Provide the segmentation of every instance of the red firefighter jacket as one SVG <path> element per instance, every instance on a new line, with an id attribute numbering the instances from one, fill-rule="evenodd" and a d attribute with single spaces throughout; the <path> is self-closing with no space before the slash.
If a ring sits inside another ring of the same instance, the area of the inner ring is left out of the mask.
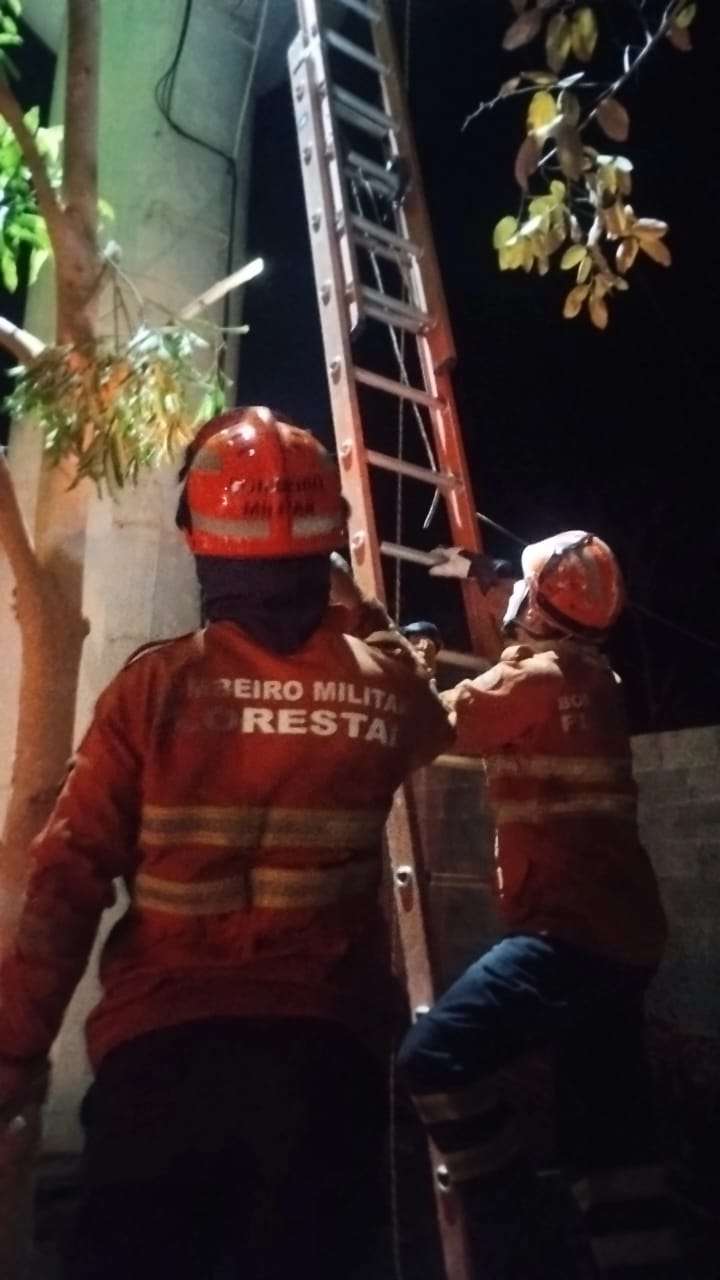
<path id="1" fill-rule="evenodd" d="M 638 836 L 636 790 L 632 774 L 630 743 L 616 679 L 603 657 L 585 645 L 560 641 L 551 652 L 518 645 L 505 650 L 496 666 L 476 679 L 464 681 L 442 697 L 457 726 L 456 752 L 485 756 L 490 799 L 496 825 L 496 871 L 502 910 L 511 931 L 550 935 L 631 963 L 654 966 L 660 957 L 665 937 L 665 923 L 654 874 Z"/>
<path id="2" fill-rule="evenodd" d="M 358 1013 L 354 997 L 370 964 L 377 927 L 382 831 L 394 790 L 410 770 L 430 761 L 453 737 L 445 711 L 401 639 L 387 635 L 367 642 L 342 633 L 337 621 L 344 613 L 333 610 L 298 652 L 282 657 L 259 647 L 231 623 L 213 623 L 195 634 L 148 647 L 133 658 L 103 693 L 56 808 L 33 850 L 34 863 L 15 948 L 0 972 L 0 1055 L 20 1059 L 47 1052 L 88 957 L 102 911 L 113 903 L 113 879 L 123 877 L 131 903 L 104 946 L 100 970 L 103 995 L 88 1022 L 88 1047 L 93 1064 L 120 1042 L 156 1028 L 211 1016 L 314 1016 L 352 1022 Z M 383 995 L 374 988 L 365 999 Z"/>

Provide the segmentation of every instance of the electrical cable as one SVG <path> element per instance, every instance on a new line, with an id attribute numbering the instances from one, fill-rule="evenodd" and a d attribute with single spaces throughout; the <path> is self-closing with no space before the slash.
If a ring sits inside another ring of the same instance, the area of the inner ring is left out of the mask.
<path id="1" fill-rule="evenodd" d="M 186 0 L 178 41 L 171 63 L 156 83 L 154 95 L 159 111 L 172 130 L 181 137 L 224 161 L 230 180 L 230 209 L 225 266 L 225 276 L 231 275 L 234 267 L 234 246 L 237 218 L 237 204 L 239 180 L 236 158 L 248 109 L 269 8 L 269 0 L 264 0 L 258 22 L 256 38 L 235 134 L 235 152 L 232 154 L 184 128 L 173 118 L 172 109 L 178 69 L 185 49 L 195 0 Z M 223 329 L 229 328 L 231 298 L 228 292 L 223 301 Z M 221 367 L 224 371 L 226 352 L 224 346 L 220 358 Z"/>

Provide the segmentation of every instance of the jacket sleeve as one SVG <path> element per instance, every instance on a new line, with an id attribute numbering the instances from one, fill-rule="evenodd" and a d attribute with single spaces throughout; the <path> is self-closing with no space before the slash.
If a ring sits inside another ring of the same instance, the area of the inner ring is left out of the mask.
<path id="1" fill-rule="evenodd" d="M 102 912 L 114 902 L 113 880 L 132 871 L 138 818 L 140 758 L 130 740 L 127 713 L 133 707 L 124 671 L 100 698 L 91 727 L 81 743 L 68 778 L 47 825 L 31 846 L 31 871 L 14 942 L 0 969 L 0 1056 L 20 1060 L 46 1055 L 58 1031 L 66 1008 L 87 963 Z"/>
<path id="2" fill-rule="evenodd" d="M 527 733 L 545 721 L 553 710 L 563 682 L 563 677 L 556 655 L 551 652 L 537 653 L 519 649 L 507 652 L 495 666 L 475 679 L 462 681 L 453 689 L 443 693 L 441 697 L 456 732 L 454 751 L 459 754 L 488 755 L 519 740 Z"/>
<path id="3" fill-rule="evenodd" d="M 454 741 L 455 732 L 447 710 L 436 691 L 433 682 L 424 677 L 424 687 L 418 701 L 416 713 L 412 725 L 413 737 L 410 744 L 409 755 L 411 771 L 428 765 L 439 755 L 449 750 Z"/>

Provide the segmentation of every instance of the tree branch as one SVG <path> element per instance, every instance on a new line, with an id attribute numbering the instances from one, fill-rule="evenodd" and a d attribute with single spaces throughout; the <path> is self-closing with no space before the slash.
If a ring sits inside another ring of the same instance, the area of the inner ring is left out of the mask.
<path id="1" fill-rule="evenodd" d="M 185 321 L 190 320 L 209 307 L 262 272 L 264 268 L 263 258 L 256 258 L 233 273 L 217 282 L 208 289 L 185 305 L 179 313 L 179 319 Z"/>
<path id="2" fill-rule="evenodd" d="M 31 175 L 40 211 L 45 219 L 52 239 L 62 224 L 62 211 L 55 193 L 50 183 L 44 161 L 38 150 L 34 137 L 24 122 L 22 108 L 6 81 L 0 80 L 0 113 L 11 127 L 21 149 L 23 156 Z"/>
<path id="3" fill-rule="evenodd" d="M 27 365 L 45 349 L 45 344 L 33 334 L 15 325 L 5 317 L 0 317 L 0 345 L 13 354 L 20 364 Z"/>
<path id="4" fill-rule="evenodd" d="M 92 248 L 96 247 L 98 188 L 97 161 L 99 62 L 100 42 L 100 13 L 99 0 L 68 0 L 68 59 L 65 106 L 65 155 L 63 183 L 66 210 L 84 241 Z"/>

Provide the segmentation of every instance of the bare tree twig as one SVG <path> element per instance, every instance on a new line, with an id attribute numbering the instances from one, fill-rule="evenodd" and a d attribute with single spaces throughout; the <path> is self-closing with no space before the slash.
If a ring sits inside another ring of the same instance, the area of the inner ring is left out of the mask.
<path id="1" fill-rule="evenodd" d="M 14 324 L 4 317 L 0 317 L 0 346 L 11 352 L 21 364 L 28 364 L 44 350 L 45 344 L 34 335 Z"/>

